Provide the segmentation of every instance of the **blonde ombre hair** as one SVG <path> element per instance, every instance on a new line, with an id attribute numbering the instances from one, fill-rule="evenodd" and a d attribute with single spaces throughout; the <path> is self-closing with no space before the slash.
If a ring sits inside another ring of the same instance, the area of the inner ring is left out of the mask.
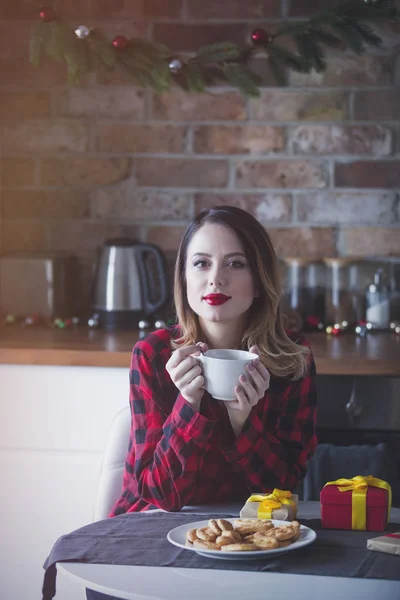
<path id="1" fill-rule="evenodd" d="M 174 349 L 184 346 L 194 344 L 203 339 L 202 331 L 198 316 L 190 307 L 187 298 L 186 268 L 188 247 L 193 236 L 202 226 L 209 223 L 227 226 L 234 231 L 244 248 L 254 279 L 258 294 L 249 310 L 247 326 L 242 336 L 240 348 L 247 349 L 256 344 L 260 351 L 260 358 L 272 375 L 293 379 L 300 379 L 306 374 L 308 367 L 309 348 L 296 343 L 289 338 L 284 327 L 280 304 L 281 286 L 279 269 L 276 254 L 270 238 L 263 226 L 249 213 L 239 208 L 231 206 L 218 206 L 208 210 L 202 210 L 189 225 L 182 239 L 175 264 L 174 283 L 174 300 L 177 317 L 181 330 L 181 336 L 170 343 Z"/>

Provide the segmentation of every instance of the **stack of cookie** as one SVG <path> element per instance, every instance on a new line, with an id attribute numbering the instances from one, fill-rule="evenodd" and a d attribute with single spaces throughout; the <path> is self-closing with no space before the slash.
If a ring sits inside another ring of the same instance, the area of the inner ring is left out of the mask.
<path id="1" fill-rule="evenodd" d="M 232 523 L 224 519 L 210 519 L 207 526 L 200 528 L 193 528 L 189 529 L 186 536 L 187 544 L 196 548 L 204 550 L 219 550 L 225 552 L 260 551 L 275 549 L 289 545 L 298 539 L 300 535 L 300 524 L 296 521 L 280 526 L 275 526 L 270 520 L 258 519 L 237 519 Z"/>

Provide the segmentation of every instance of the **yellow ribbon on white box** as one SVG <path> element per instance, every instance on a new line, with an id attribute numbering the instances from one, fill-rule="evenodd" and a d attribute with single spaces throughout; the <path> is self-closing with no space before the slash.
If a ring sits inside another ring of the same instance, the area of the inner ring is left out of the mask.
<path id="1" fill-rule="evenodd" d="M 388 492 L 388 507 L 387 522 L 389 522 L 391 505 L 392 503 L 392 493 L 390 484 L 378 478 L 368 475 L 370 476 L 356 476 L 350 479 L 342 478 L 335 481 L 327 482 L 324 487 L 328 485 L 337 485 L 340 492 L 352 490 L 352 530 L 366 530 L 366 497 L 369 485 L 370 486 L 386 489 Z"/>
<path id="2" fill-rule="evenodd" d="M 258 518 L 262 518 L 271 519 L 273 510 L 278 509 L 285 505 L 290 505 L 296 509 L 296 502 L 292 498 L 292 494 L 290 491 L 282 490 L 275 488 L 272 493 L 267 495 L 263 494 L 253 494 L 246 502 L 260 502 L 258 509 Z"/>

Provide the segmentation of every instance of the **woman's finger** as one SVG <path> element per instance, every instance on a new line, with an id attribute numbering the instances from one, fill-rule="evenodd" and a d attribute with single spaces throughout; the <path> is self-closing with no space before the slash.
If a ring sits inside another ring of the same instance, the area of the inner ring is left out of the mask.
<path id="1" fill-rule="evenodd" d="M 240 409 L 240 403 L 236 398 L 235 400 L 225 401 L 220 401 L 225 405 L 227 409 L 238 410 Z"/>
<path id="2" fill-rule="evenodd" d="M 182 379 L 189 370 L 196 366 L 200 366 L 198 362 L 191 354 L 183 360 L 175 367 L 170 370 L 171 377 L 175 381 Z"/>
<path id="3" fill-rule="evenodd" d="M 236 407 L 238 410 L 247 410 L 250 404 L 249 399 L 242 383 L 239 384 L 241 385 L 236 386 L 235 389 L 236 397 L 238 401 L 238 403 Z"/>
<path id="4" fill-rule="evenodd" d="M 257 403 L 260 397 L 258 390 L 254 386 L 247 375 L 241 375 L 239 379 L 240 381 L 240 385 L 243 389 L 246 395 L 248 401 L 252 406 Z"/>
<path id="5" fill-rule="evenodd" d="M 266 381 L 269 382 L 270 378 L 270 374 L 268 370 L 259 359 L 255 359 L 252 364 Z"/>
<path id="6" fill-rule="evenodd" d="M 201 373 L 200 375 L 196 376 L 187 386 L 185 386 L 183 395 L 184 397 L 186 393 L 189 397 L 196 392 L 201 388 L 204 387 L 204 378 Z"/>
<path id="7" fill-rule="evenodd" d="M 175 378 L 175 385 L 180 389 L 190 384 L 197 376 L 202 375 L 202 370 L 200 364 L 196 364 L 180 376 Z"/>
<path id="8" fill-rule="evenodd" d="M 195 345 L 200 349 L 202 353 L 206 352 L 208 349 L 208 345 L 206 343 L 202 342 L 199 342 Z"/>
<path id="9" fill-rule="evenodd" d="M 201 349 L 196 345 L 192 345 L 181 348 L 174 351 L 167 364 L 169 370 L 170 370 L 176 367 L 187 357 L 193 354 L 200 355 Z"/>
<path id="10" fill-rule="evenodd" d="M 263 396 L 266 390 L 269 386 L 269 381 L 265 379 L 255 367 L 254 365 L 247 365 L 246 369 L 249 377 L 257 391 L 258 396 Z"/>
<path id="11" fill-rule="evenodd" d="M 249 352 L 252 353 L 259 355 L 260 353 L 259 349 L 257 345 L 254 345 L 250 347 Z"/>

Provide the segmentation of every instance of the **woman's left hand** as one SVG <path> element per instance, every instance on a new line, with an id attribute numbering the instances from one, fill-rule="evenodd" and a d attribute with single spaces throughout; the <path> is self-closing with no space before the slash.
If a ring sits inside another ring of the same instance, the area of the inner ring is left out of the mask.
<path id="1" fill-rule="evenodd" d="M 259 358 L 250 363 L 246 368 L 247 373 L 241 376 L 238 384 L 235 389 L 236 395 L 236 400 L 224 402 L 231 420 L 233 428 L 236 434 L 239 432 L 252 409 L 264 396 L 270 385 L 270 374 Z M 259 354 L 259 350 L 257 346 L 252 346 L 249 351 L 253 353 Z"/>

